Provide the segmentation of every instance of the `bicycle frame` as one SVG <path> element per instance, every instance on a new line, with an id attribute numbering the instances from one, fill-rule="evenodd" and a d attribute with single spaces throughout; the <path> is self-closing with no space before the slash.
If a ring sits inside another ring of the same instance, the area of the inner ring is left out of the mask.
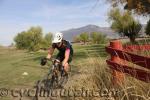
<path id="1" fill-rule="evenodd" d="M 57 86 L 59 81 L 60 75 L 62 78 L 62 74 L 64 70 L 61 68 L 63 68 L 60 61 L 56 59 L 54 59 L 53 61 L 52 59 L 52 64 L 51 73 L 48 74 L 51 75 L 51 83 L 52 85 L 57 84 Z"/>
<path id="2" fill-rule="evenodd" d="M 50 61 L 52 61 L 52 66 L 49 71 L 47 75 L 45 76 L 44 77 L 42 80 L 38 80 L 35 87 L 36 87 L 37 91 L 36 92 L 35 98 L 34 96 L 33 100 L 38 100 L 39 96 L 39 95 L 41 88 L 48 89 L 50 89 L 61 88 L 59 87 L 61 83 L 62 83 L 64 82 L 60 82 L 64 80 L 62 75 L 60 74 L 62 74 L 64 70 L 62 69 L 63 67 L 60 61 L 56 59 L 54 59 Z"/>

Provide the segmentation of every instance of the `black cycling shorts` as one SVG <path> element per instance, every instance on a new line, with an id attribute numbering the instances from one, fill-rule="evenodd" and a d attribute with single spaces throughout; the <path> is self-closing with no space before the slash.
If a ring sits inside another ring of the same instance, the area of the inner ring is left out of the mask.
<path id="1" fill-rule="evenodd" d="M 62 62 L 64 60 L 65 56 L 65 54 L 61 52 L 59 52 L 56 57 L 56 59 L 60 60 Z M 70 54 L 68 62 L 69 64 L 72 60 L 73 55 Z"/>

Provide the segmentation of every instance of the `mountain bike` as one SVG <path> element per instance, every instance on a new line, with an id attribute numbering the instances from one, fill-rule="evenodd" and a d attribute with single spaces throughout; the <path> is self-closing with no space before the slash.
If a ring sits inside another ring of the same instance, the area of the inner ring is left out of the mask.
<path id="1" fill-rule="evenodd" d="M 51 67 L 48 72 L 48 75 L 47 73 L 45 77 L 44 75 L 44 78 L 40 80 L 38 80 L 35 86 L 36 90 L 36 92 L 35 96 L 33 100 L 38 100 L 39 97 L 42 90 L 46 90 L 44 91 L 50 90 L 63 88 L 63 86 L 67 83 L 68 79 L 68 74 L 65 73 L 64 68 L 62 65 L 62 64 L 59 60 L 55 59 L 50 60 L 52 61 L 52 63 Z"/>

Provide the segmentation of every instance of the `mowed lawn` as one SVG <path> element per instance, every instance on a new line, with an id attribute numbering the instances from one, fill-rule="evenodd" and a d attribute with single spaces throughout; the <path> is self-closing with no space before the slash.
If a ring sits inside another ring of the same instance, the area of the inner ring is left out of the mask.
<path id="1" fill-rule="evenodd" d="M 48 72 L 49 68 L 49 66 L 40 66 L 40 59 L 45 56 L 46 56 L 47 52 L 48 51 L 42 52 L 29 52 L 25 50 L 17 50 L 14 48 L 12 48 L 0 47 L 0 87 L 9 88 L 15 88 L 28 87 L 32 87 L 34 86 L 36 81 L 42 78 Z M 74 51 L 74 56 L 71 65 L 73 65 L 72 70 L 77 70 L 79 62 L 80 63 L 87 63 L 82 61 L 90 57 L 100 57 L 105 58 L 107 55 L 105 51 L 105 45 L 81 45 L 75 44 L 73 45 Z M 24 71 L 28 73 L 28 75 L 23 75 Z M 50 62 L 49 65 L 51 64 Z"/>

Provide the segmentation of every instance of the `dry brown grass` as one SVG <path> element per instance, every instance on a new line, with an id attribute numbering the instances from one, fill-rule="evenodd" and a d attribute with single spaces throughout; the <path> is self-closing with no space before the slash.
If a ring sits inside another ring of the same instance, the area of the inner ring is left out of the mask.
<path id="1" fill-rule="evenodd" d="M 97 88 L 104 89 L 102 88 L 107 88 L 109 90 L 113 90 L 113 89 L 117 91 L 118 91 L 117 96 L 113 99 L 118 100 L 150 100 L 150 83 L 146 83 L 138 80 L 134 78 L 129 76 L 130 75 L 125 75 L 125 79 L 123 83 L 123 84 L 118 85 L 114 86 L 111 81 L 112 77 L 111 75 L 111 71 L 108 67 L 105 62 L 105 60 L 101 60 L 101 58 L 99 61 L 102 61 L 100 62 L 99 63 L 98 60 L 99 59 L 95 60 L 95 72 L 93 76 L 94 81 L 97 87 Z"/>

